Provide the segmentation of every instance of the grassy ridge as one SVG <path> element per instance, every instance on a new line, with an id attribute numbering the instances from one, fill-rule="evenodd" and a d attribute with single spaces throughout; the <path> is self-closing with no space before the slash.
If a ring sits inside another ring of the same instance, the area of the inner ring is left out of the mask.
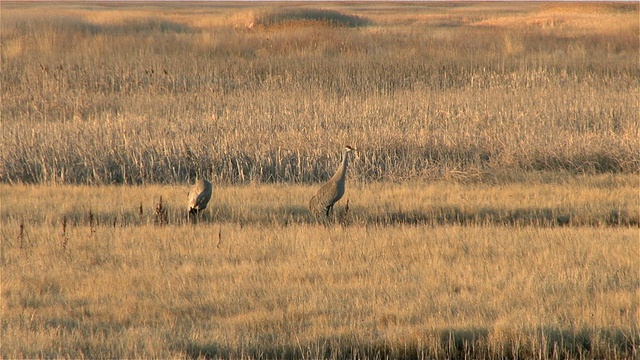
<path id="1" fill-rule="evenodd" d="M 533 171 L 557 171 L 573 173 L 637 173 L 640 166 L 640 132 L 638 123 L 637 4 L 589 4 L 590 13 L 578 5 L 540 4 L 503 5 L 477 4 L 352 5 L 331 5 L 319 11 L 317 6 L 195 5 L 176 4 L 161 9 L 151 5 L 42 5 L 3 2 L 2 38 L 2 144 L 0 152 L 0 180 L 4 182 L 119 183 L 176 183 L 201 175 L 223 183 L 276 182 L 312 183 L 333 172 L 341 146 L 349 144 L 360 147 L 362 164 L 351 175 L 362 180 L 452 179 L 480 181 L 515 180 Z M 316 13 L 351 16 L 368 20 L 368 25 L 352 28 L 324 22 Z M 248 26 L 270 14 L 305 20 L 253 27 Z"/>
<path id="2" fill-rule="evenodd" d="M 361 223 L 324 225 L 301 221 L 259 223 L 285 208 L 297 211 L 296 203 L 313 191 L 305 187 L 260 186 L 218 188 L 209 216 L 196 226 L 176 221 L 160 227 L 153 223 L 150 201 L 162 194 L 170 210 L 187 196 L 181 188 L 154 186 L 136 187 L 4 186 L 1 190 L 0 262 L 2 269 L 2 358 L 72 357 L 109 358 L 366 358 L 444 359 L 457 358 L 635 358 L 640 344 L 638 294 L 639 287 L 637 227 L 583 226 L 560 227 L 459 225 L 454 223 L 443 226 L 409 226 L 405 224 Z M 638 210 L 637 197 L 626 196 L 636 188 L 599 180 L 587 186 L 497 188 L 480 186 L 430 188 L 422 191 L 405 187 L 363 189 L 351 187 L 350 200 L 391 208 L 410 189 L 414 199 L 401 204 L 410 211 L 421 207 L 427 198 L 434 204 L 456 204 L 462 194 L 473 202 L 498 203 L 506 201 L 539 208 L 558 199 L 557 191 L 565 191 L 566 203 L 583 216 L 626 198 L 618 207 Z M 144 203 L 144 215 L 137 215 L 138 203 Z"/>

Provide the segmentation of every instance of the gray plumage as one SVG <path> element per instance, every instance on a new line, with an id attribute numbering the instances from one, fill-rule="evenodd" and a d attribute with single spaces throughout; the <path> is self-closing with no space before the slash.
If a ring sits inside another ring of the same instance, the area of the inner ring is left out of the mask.
<path id="1" fill-rule="evenodd" d="M 340 165 L 333 176 L 317 191 L 316 195 L 311 198 L 309 202 L 309 208 L 312 213 L 317 216 L 323 213 L 328 217 L 333 208 L 334 204 L 341 199 L 345 192 L 346 173 L 348 164 L 348 154 L 357 149 L 355 149 L 350 146 L 346 146 L 342 152 L 342 157 Z"/>
<path id="2" fill-rule="evenodd" d="M 210 182 L 204 179 L 200 179 L 192 186 L 189 192 L 188 197 L 189 214 L 193 216 L 193 215 L 197 215 L 198 212 L 206 208 L 211 198 L 212 192 L 212 186 Z"/>

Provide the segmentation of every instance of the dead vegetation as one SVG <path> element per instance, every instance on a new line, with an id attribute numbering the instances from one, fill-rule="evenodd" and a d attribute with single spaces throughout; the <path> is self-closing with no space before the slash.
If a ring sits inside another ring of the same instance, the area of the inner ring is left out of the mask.
<path id="1" fill-rule="evenodd" d="M 357 6 L 201 7 L 196 16 L 188 5 L 172 4 L 165 12 L 148 6 L 101 9 L 70 4 L 50 7 L 45 18 L 34 4 L 3 4 L 2 38 L 2 115 L 4 127 L 0 153 L 0 182 L 91 184 L 181 183 L 198 175 L 223 183 L 317 183 L 330 171 L 337 155 L 332 151 L 348 143 L 361 147 L 361 161 L 351 175 L 364 181 L 445 180 L 507 182 L 541 171 L 573 174 L 637 173 L 640 168 L 638 109 L 637 37 L 639 32 L 634 12 L 612 5 L 586 15 L 573 16 L 576 4 L 562 11 L 545 4 L 455 4 L 429 4 Z M 251 31 L 244 28 L 247 20 L 261 20 L 266 31 Z M 366 26 L 349 27 L 349 14 L 370 21 Z M 307 26 L 306 22 L 343 24 Z"/>
<path id="2" fill-rule="evenodd" d="M 29 216 L 17 213 L 8 196 L 3 197 L 1 237 L 2 295 L 2 357 L 13 358 L 65 357 L 164 358 L 350 358 L 447 359 L 465 357 L 568 359 L 591 358 L 635 358 L 639 346 L 637 294 L 638 268 L 637 228 L 598 226 L 485 226 L 481 223 L 443 226 L 361 224 L 352 219 L 358 211 L 349 201 L 349 224 L 255 223 L 244 221 L 253 210 L 250 206 L 229 208 L 236 220 L 201 222 L 196 226 L 171 222 L 159 227 L 150 218 L 142 224 L 124 216 L 128 223 L 112 227 L 101 220 L 109 203 L 123 199 L 105 197 L 105 205 L 91 210 L 95 217 L 92 223 L 77 201 L 62 205 L 76 211 L 61 219 L 45 211 L 57 195 L 68 197 L 69 192 L 85 193 L 89 190 L 71 187 L 51 188 L 40 186 L 22 201 L 43 205 Z M 276 190 L 267 188 L 252 189 L 223 189 L 218 193 L 245 191 L 251 204 Z M 129 195 L 133 204 L 140 196 L 151 200 L 163 189 L 140 187 Z M 39 192 L 48 192 L 53 196 L 37 198 Z M 455 192 L 430 195 L 455 197 Z M 468 196 L 487 196 L 477 191 Z"/>
<path id="3" fill-rule="evenodd" d="M 92 3 L 2 2 L 0 183 L 1 358 L 200 358 L 453 359 L 457 358 L 628 359 L 639 357 L 638 259 L 640 136 L 638 121 L 638 4 L 480 3 L 333 3 L 329 4 L 181 3 Z M 350 167 L 350 185 L 331 222 L 316 223 L 305 206 L 315 187 L 332 173 L 344 144 L 358 146 L 361 155 Z M 196 225 L 189 223 L 184 213 L 187 180 L 207 177 L 217 185 L 215 196 Z"/>

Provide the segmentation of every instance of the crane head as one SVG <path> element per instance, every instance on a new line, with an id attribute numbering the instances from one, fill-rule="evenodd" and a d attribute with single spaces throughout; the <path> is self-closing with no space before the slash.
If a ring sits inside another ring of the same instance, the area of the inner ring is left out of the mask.
<path id="1" fill-rule="evenodd" d="M 344 149 L 344 153 L 347 154 L 351 152 L 353 152 L 355 155 L 356 159 L 359 159 L 359 153 L 358 149 L 355 148 L 350 146 L 351 145 L 346 145 Z"/>

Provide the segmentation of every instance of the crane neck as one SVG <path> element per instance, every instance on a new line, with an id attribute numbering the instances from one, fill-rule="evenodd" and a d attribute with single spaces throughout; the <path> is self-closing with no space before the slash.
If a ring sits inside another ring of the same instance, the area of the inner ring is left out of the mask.
<path id="1" fill-rule="evenodd" d="M 343 150 L 342 155 L 341 163 L 333 177 L 333 179 L 337 180 L 342 179 L 346 176 L 346 172 L 348 164 L 348 152 L 345 150 Z"/>

